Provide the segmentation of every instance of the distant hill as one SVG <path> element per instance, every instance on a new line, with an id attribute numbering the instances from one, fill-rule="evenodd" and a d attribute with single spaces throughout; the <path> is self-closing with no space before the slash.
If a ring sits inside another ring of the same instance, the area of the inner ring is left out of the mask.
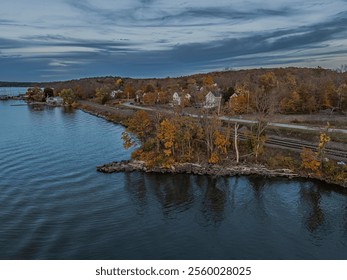
<path id="1" fill-rule="evenodd" d="M 90 97 L 94 96 L 96 88 L 107 87 L 114 90 L 117 79 L 122 79 L 124 85 L 129 85 L 135 90 L 141 89 L 145 91 L 146 87 L 149 86 L 155 89 L 160 89 L 166 91 L 189 89 L 192 84 L 202 87 L 204 83 L 203 81 L 206 76 L 211 76 L 214 83 L 217 83 L 219 88 L 224 89 L 238 85 L 245 85 L 252 91 L 256 91 L 259 86 L 259 80 L 260 76 L 266 73 L 271 72 L 275 75 L 279 88 L 283 89 L 288 86 L 289 81 L 294 79 L 297 86 L 304 85 L 309 86 L 311 91 L 320 91 L 329 84 L 337 88 L 342 84 L 347 82 L 347 72 L 336 71 L 319 67 L 315 68 L 303 68 L 290 67 L 286 68 L 274 68 L 270 69 L 266 68 L 243 70 L 213 72 L 204 74 L 196 74 L 188 76 L 177 77 L 136 79 L 132 78 L 115 76 L 97 77 L 84 78 L 65 81 L 58 81 L 38 83 L 36 82 L 0 82 L 0 87 L 12 86 L 19 87 L 30 87 L 34 86 L 45 87 L 52 87 L 58 92 L 62 89 L 66 88 L 77 89 L 82 92 L 84 97 Z"/>
<path id="2" fill-rule="evenodd" d="M 0 80 L 0 87 L 31 87 L 36 86 L 40 83 L 26 82 L 1 82 Z"/>

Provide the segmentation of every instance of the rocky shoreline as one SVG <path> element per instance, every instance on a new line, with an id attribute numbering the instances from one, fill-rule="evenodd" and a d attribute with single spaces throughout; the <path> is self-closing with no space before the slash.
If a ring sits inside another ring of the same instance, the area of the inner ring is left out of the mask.
<path id="1" fill-rule="evenodd" d="M 129 172 L 133 172 L 137 171 L 140 172 L 164 174 L 186 174 L 197 175 L 220 176 L 240 176 L 255 175 L 270 178 L 279 177 L 283 177 L 291 179 L 294 178 L 299 178 L 315 180 L 333 185 L 339 188 L 347 189 L 347 183 L 342 183 L 342 184 L 312 175 L 295 173 L 295 172 L 289 169 L 269 169 L 262 165 L 256 164 L 251 164 L 247 165 L 243 164 L 224 166 L 207 164 L 187 163 L 176 164 L 170 168 L 158 167 L 146 167 L 143 161 L 129 160 L 124 160 L 120 161 L 116 161 L 95 167 L 97 171 L 103 173 Z"/>
<path id="2" fill-rule="evenodd" d="M 256 175 L 268 177 L 285 177 L 292 178 L 301 176 L 288 169 L 279 169 L 271 170 L 261 165 L 245 165 L 223 166 L 206 164 L 204 165 L 193 163 L 185 163 L 173 165 L 171 168 L 155 167 L 150 168 L 145 166 L 144 162 L 138 161 L 123 160 L 118 162 L 113 162 L 105 164 L 96 168 L 98 172 L 106 173 L 123 172 L 129 172 L 138 171 L 150 173 L 177 174 L 209 175 L 218 176 L 250 175 Z"/>

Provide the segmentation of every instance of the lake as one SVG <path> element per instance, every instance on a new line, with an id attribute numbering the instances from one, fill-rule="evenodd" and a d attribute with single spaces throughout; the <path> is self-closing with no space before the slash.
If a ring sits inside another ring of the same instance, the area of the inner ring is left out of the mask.
<path id="1" fill-rule="evenodd" d="M 312 181 L 239 176 L 222 178 L 203 176 L 132 173 L 103 174 L 96 172 L 96 166 L 115 160 L 128 159 L 131 152 L 123 149 L 120 137 L 124 128 L 78 110 L 60 108 L 16 106 L 23 101 L 0 101 L 0 259 L 347 259 L 347 191 L 323 183 Z"/>

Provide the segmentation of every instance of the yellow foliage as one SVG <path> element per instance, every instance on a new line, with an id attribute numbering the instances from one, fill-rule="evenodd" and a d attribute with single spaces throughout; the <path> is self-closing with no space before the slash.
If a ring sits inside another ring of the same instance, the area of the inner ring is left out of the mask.
<path id="1" fill-rule="evenodd" d="M 63 89 L 59 94 L 60 97 L 63 98 L 64 102 L 64 104 L 70 106 L 76 101 L 77 97 L 72 89 Z"/>
<path id="2" fill-rule="evenodd" d="M 158 98 L 158 93 L 154 92 L 146 92 L 143 96 L 143 100 L 144 104 L 151 105 L 155 104 Z"/>
<path id="3" fill-rule="evenodd" d="M 132 117 L 128 119 L 126 123 L 128 131 L 135 134 L 143 143 L 145 142 L 147 134 L 150 134 L 152 128 L 151 125 L 151 121 L 149 116 L 147 112 L 140 110 L 135 113 Z"/>
<path id="4" fill-rule="evenodd" d="M 307 171 L 312 172 L 317 175 L 320 175 L 320 170 L 319 172 L 320 167 L 320 163 L 317 159 L 317 157 L 315 153 L 310 149 L 304 148 L 301 153 L 300 155 L 302 162 L 302 168 L 306 170 Z"/>
<path id="5" fill-rule="evenodd" d="M 204 86 L 211 86 L 214 84 L 213 77 L 211 75 L 207 75 L 203 78 L 203 82 Z"/>
<path id="6" fill-rule="evenodd" d="M 272 72 L 267 72 L 259 77 L 259 83 L 261 87 L 264 91 L 264 92 L 268 92 L 273 89 L 276 85 L 277 81 L 275 74 Z"/>
<path id="7" fill-rule="evenodd" d="M 165 156 L 169 157 L 170 155 L 171 157 L 172 152 L 171 154 L 171 149 L 164 149 L 164 152 Z"/>
<path id="8" fill-rule="evenodd" d="M 97 88 L 95 91 L 95 98 L 97 102 L 101 104 L 105 104 L 110 98 L 110 93 L 108 88 L 106 87 L 100 87 L 102 88 Z"/>
<path id="9" fill-rule="evenodd" d="M 242 114 L 247 113 L 248 99 L 247 95 L 244 93 L 240 93 L 240 94 L 236 96 L 236 95 L 231 96 L 229 100 L 229 107 L 232 112 L 233 113 L 238 114 Z"/>
<path id="10" fill-rule="evenodd" d="M 217 153 L 213 152 L 210 157 L 208 162 L 214 164 L 218 163 L 219 162 L 219 158 Z"/>
<path id="11" fill-rule="evenodd" d="M 169 157 L 173 154 L 174 145 L 175 141 L 175 133 L 176 129 L 174 125 L 168 119 L 164 119 L 160 124 L 160 125 L 157 131 L 157 137 L 162 144 L 163 142 L 164 148 L 165 146 L 164 154 Z"/>
<path id="12" fill-rule="evenodd" d="M 131 138 L 127 132 L 123 132 L 122 135 L 123 145 L 125 149 L 129 149 L 130 147 L 134 146 L 135 143 Z"/>
<path id="13" fill-rule="evenodd" d="M 281 100 L 280 105 L 281 110 L 287 113 L 292 113 L 299 112 L 301 109 L 301 98 L 297 91 L 295 91 L 295 90 L 291 92 L 289 96 Z"/>
<path id="14" fill-rule="evenodd" d="M 230 144 L 230 143 L 225 135 L 224 135 L 220 132 L 219 131 L 215 131 L 214 134 L 214 143 L 217 149 L 220 150 L 221 153 L 226 154 L 227 154 L 227 148 Z"/>
<path id="15" fill-rule="evenodd" d="M 321 132 L 320 135 L 320 141 L 318 145 L 318 149 L 320 150 L 324 149 L 325 145 L 332 139 L 326 134 Z"/>

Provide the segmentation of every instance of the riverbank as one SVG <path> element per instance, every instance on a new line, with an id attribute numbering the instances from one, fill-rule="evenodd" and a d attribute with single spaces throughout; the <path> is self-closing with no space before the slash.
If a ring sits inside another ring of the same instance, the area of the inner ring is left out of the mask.
<path id="1" fill-rule="evenodd" d="M 103 173 L 130 172 L 136 172 L 134 171 L 149 173 L 172 174 L 183 174 L 202 175 L 223 177 L 224 176 L 243 176 L 255 175 L 268 178 L 283 177 L 291 179 L 296 178 L 311 179 L 323 182 L 340 187 L 347 188 L 347 184 L 341 184 L 322 178 L 312 175 L 297 173 L 289 169 L 282 168 L 274 169 L 270 169 L 260 164 L 238 164 L 233 165 L 231 164 L 226 166 L 206 164 L 190 163 L 182 163 L 171 166 L 171 168 L 157 167 L 147 167 L 143 161 L 131 160 L 125 160 L 121 161 L 116 161 L 95 167 L 97 171 Z"/>
<path id="2" fill-rule="evenodd" d="M 133 115 L 133 111 L 128 109 L 124 109 L 113 107 L 115 108 L 112 108 L 108 106 L 104 106 L 93 102 L 87 101 L 79 101 L 77 108 L 78 109 L 84 112 L 97 117 L 102 118 L 113 123 L 118 124 L 124 125 L 123 121 Z"/>
<path id="3" fill-rule="evenodd" d="M 268 177 L 276 177 L 278 176 L 292 178 L 301 176 L 288 169 L 279 169 L 271 170 L 261 165 L 242 165 L 244 164 L 224 166 L 207 164 L 189 163 L 183 163 L 172 165 L 171 168 L 157 167 L 147 167 L 143 161 L 129 160 L 124 161 L 116 162 L 112 162 L 101 166 L 97 166 L 97 171 L 104 173 L 125 172 L 142 171 L 140 172 L 155 173 L 179 174 L 183 173 L 197 175 L 225 176 L 244 175 L 258 175 Z"/>

